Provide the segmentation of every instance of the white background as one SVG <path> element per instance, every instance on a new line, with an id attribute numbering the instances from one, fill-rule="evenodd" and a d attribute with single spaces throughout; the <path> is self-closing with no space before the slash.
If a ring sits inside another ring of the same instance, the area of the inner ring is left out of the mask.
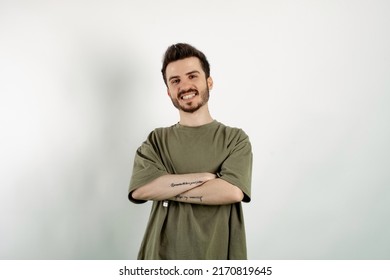
<path id="1" fill-rule="evenodd" d="M 178 121 L 178 114 L 167 96 L 160 72 L 162 55 L 169 45 L 179 42 L 194 44 L 208 56 L 215 85 L 211 93 L 210 108 L 214 118 L 228 125 L 241 127 L 249 134 L 253 147 L 254 159 L 251 204 L 244 204 L 249 259 L 390 259 L 390 171 L 390 113 L 388 109 L 390 98 L 390 2 L 384 0 L 272 1 L 226 0 L 166 1 L 104 1 L 24 1 L 0 0 L 0 259 L 135 259 L 143 235 L 151 204 L 133 205 L 126 199 L 135 150 L 154 127 L 171 125 Z"/>

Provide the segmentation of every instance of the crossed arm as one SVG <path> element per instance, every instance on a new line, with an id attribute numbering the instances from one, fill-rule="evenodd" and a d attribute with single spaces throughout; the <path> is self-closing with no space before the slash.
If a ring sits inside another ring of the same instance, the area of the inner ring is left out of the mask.
<path id="1" fill-rule="evenodd" d="M 219 205 L 235 203 L 242 201 L 244 194 L 238 187 L 231 184 L 224 180 L 217 178 L 215 174 L 209 173 L 192 173 L 188 174 L 172 174 L 164 175 L 133 191 L 132 196 L 134 199 L 141 200 L 172 200 L 189 203 L 212 205 Z"/>

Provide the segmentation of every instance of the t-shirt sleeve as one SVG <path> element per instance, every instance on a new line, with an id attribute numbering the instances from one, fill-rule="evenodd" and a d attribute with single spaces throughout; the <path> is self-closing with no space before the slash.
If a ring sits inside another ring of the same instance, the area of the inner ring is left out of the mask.
<path id="1" fill-rule="evenodd" d="M 136 189 L 150 182 L 159 177 L 168 174 L 162 162 L 161 157 L 159 154 L 158 147 L 153 139 L 154 139 L 154 131 L 148 137 L 148 138 L 137 150 L 135 155 L 133 169 L 131 178 L 129 188 L 128 196 L 129 200 L 135 203 L 144 203 L 144 200 L 137 200 L 132 197 L 132 192 Z"/>
<path id="2" fill-rule="evenodd" d="M 244 195 L 243 202 L 250 202 L 251 198 L 251 187 L 252 167 L 253 157 L 251 144 L 248 137 L 243 130 L 239 130 L 238 135 L 232 140 L 231 145 L 234 145 L 229 155 L 224 162 L 223 162 L 218 176 L 222 179 L 238 187 L 243 191 Z"/>

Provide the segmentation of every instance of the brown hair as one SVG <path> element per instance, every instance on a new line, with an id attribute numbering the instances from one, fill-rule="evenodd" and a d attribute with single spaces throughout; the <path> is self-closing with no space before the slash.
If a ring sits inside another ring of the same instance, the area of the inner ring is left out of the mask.
<path id="1" fill-rule="evenodd" d="M 200 61 L 202 69 L 205 73 L 206 79 L 210 76 L 210 66 L 208 61 L 205 55 L 200 51 L 194 47 L 188 44 L 183 43 L 179 43 L 170 46 L 166 51 L 163 58 L 163 63 L 161 71 L 163 76 L 164 83 L 167 85 L 166 74 L 166 69 L 169 63 L 179 60 L 191 57 L 197 57 Z"/>

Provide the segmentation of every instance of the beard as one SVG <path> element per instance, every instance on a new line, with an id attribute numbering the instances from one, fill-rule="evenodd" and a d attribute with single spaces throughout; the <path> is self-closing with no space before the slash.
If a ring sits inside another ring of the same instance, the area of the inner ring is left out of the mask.
<path id="1" fill-rule="evenodd" d="M 171 100 L 174 106 L 178 109 L 188 113 L 194 113 L 207 103 L 209 99 L 209 88 L 207 85 L 206 88 L 203 90 L 199 92 L 198 90 L 192 89 L 186 91 L 182 91 L 177 94 L 178 98 L 173 98 L 171 96 Z M 178 99 L 179 98 L 184 94 L 189 92 L 193 92 L 197 94 L 196 95 L 200 97 L 200 102 L 199 100 L 196 104 L 192 101 L 187 102 L 185 105 L 180 104 L 180 103 Z"/>

